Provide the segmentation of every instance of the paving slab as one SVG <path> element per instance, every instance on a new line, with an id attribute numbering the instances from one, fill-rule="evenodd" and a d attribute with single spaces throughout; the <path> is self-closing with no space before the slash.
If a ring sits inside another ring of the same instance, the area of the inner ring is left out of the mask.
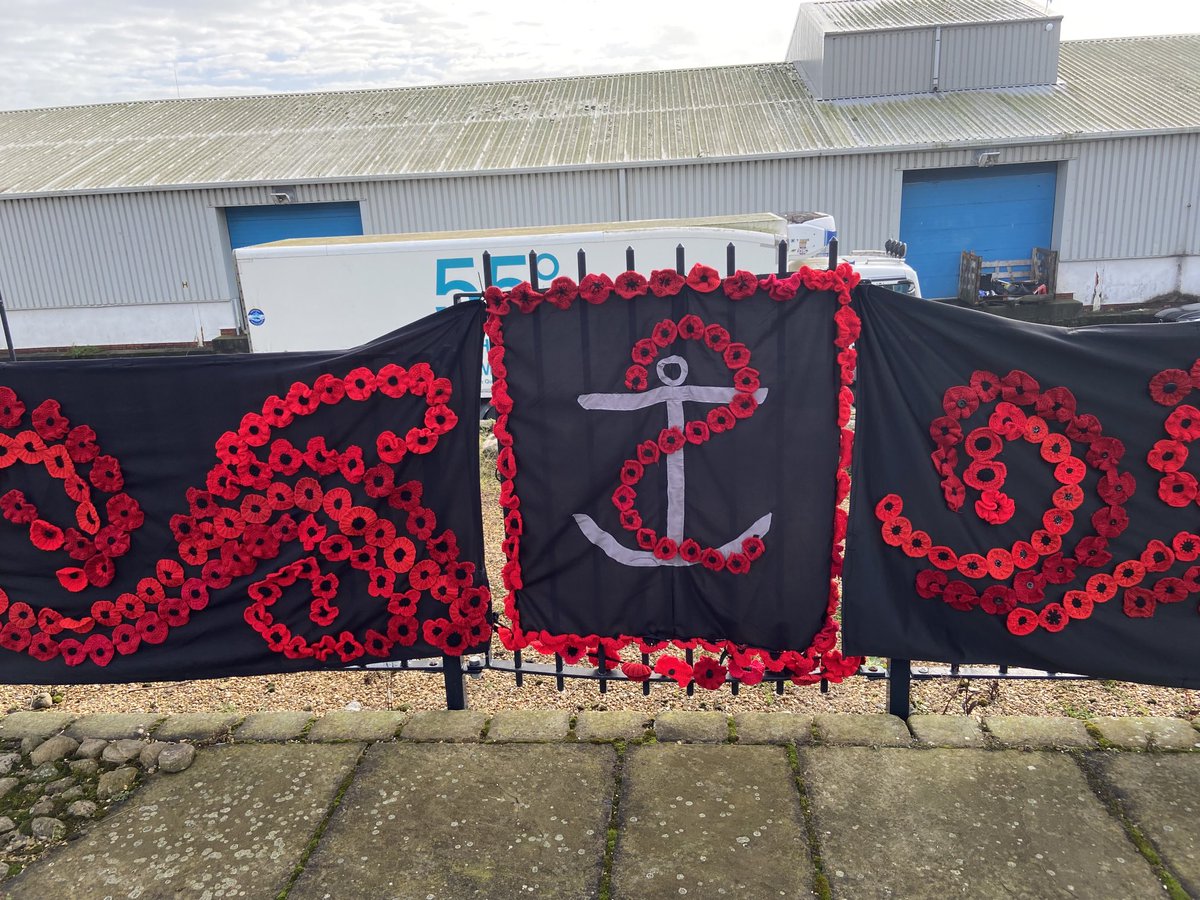
<path id="1" fill-rule="evenodd" d="M 171 715 L 154 730 L 154 739 L 161 741 L 210 741 L 226 737 L 230 731 L 242 718 L 241 714 L 202 712 Z"/>
<path id="2" fill-rule="evenodd" d="M 1105 779 L 1113 788 L 1130 817 L 1144 836 L 1154 843 L 1167 867 L 1180 879 L 1190 896 L 1200 896 L 1200 754 L 1135 754 L 1104 754 L 1101 764 Z"/>
<path id="3" fill-rule="evenodd" d="M 492 717 L 488 729 L 487 738 L 488 742 L 535 742 L 560 741 L 566 738 L 570 729 L 570 716 L 565 710 L 503 710 L 495 713 Z"/>
<path id="4" fill-rule="evenodd" d="M 593 898 L 598 892 L 615 776 L 616 751 L 605 745 L 545 745 L 431 744 L 400 742 L 369 747 L 355 778 L 301 876 L 288 895 L 290 900 L 366 897 L 400 900 L 459 900 L 463 898 Z"/>
<path id="5" fill-rule="evenodd" d="M 262 712 L 249 715 L 232 733 L 235 741 L 285 741 L 297 739 L 314 719 L 313 713 L 298 711 L 280 711 L 278 712 Z"/>
<path id="6" fill-rule="evenodd" d="M 39 741 L 43 741 L 60 732 L 73 722 L 74 716 L 66 713 L 51 711 L 40 711 L 36 712 L 25 711 L 9 714 L 0 720 L 0 740 L 13 740 L 29 738 Z"/>
<path id="7" fill-rule="evenodd" d="M 66 732 L 70 736 L 81 741 L 87 738 L 98 738 L 106 740 L 145 738 L 165 716 L 155 713 L 106 713 L 83 716 L 70 725 Z"/>
<path id="8" fill-rule="evenodd" d="M 312 746 L 292 744 L 223 746 L 204 749 L 186 774 L 153 777 L 117 811 L 89 828 L 79 839 L 49 853 L 0 889 L 5 898 L 58 897 L 275 897 L 285 886 L 360 753 L 362 745 Z"/>
<path id="9" fill-rule="evenodd" d="M 765 712 L 741 712 L 733 715 L 738 744 L 771 744 L 808 743 L 812 741 L 813 715 L 784 712 L 771 713 Z"/>
<path id="10" fill-rule="evenodd" d="M 1072 758 L 1052 752 L 815 748 L 801 751 L 824 863 L 835 898 L 930 897 L 1012 898 L 1072 897 L 1121 900 L 1162 896 L 1163 888 L 1150 867 L 1092 791 Z"/>
<path id="11" fill-rule="evenodd" d="M 606 741 L 621 740 L 632 741 L 644 739 L 651 722 L 651 717 L 643 713 L 630 710 L 612 710 L 602 711 L 593 710 L 580 712 L 577 718 L 575 731 L 577 739 L 581 741 Z"/>
<path id="12" fill-rule="evenodd" d="M 1188 750 L 1200 748 L 1200 734 L 1185 720 L 1166 717 L 1096 717 L 1091 721 L 1107 741 L 1122 749 L 1139 750 L 1152 749 L 1171 750 Z"/>
<path id="13" fill-rule="evenodd" d="M 971 717 L 934 714 L 920 714 L 910 716 L 908 726 L 920 744 L 949 748 L 981 748 L 985 746 L 985 738 L 978 722 Z"/>
<path id="14" fill-rule="evenodd" d="M 687 742 L 724 743 L 729 740 L 729 721 L 726 713 L 713 711 L 678 711 L 673 710 L 660 713 L 655 719 L 654 728 L 657 740 L 661 742 Z"/>
<path id="15" fill-rule="evenodd" d="M 985 729 L 1003 746 L 1016 749 L 1045 750 L 1095 749 L 1097 745 L 1081 720 L 1070 717 L 990 716 L 984 722 Z"/>
<path id="16" fill-rule="evenodd" d="M 433 710 L 417 712 L 404 728 L 401 734 L 402 739 L 416 741 L 479 742 L 488 717 L 485 713 L 472 710 Z"/>
<path id="17" fill-rule="evenodd" d="M 903 719 L 887 714 L 822 714 L 814 717 L 815 728 L 821 740 L 827 743 L 884 747 L 910 746 L 912 738 Z"/>
<path id="18" fill-rule="evenodd" d="M 773 746 L 741 746 L 657 744 L 630 748 L 627 755 L 620 807 L 620 828 L 613 868 L 613 897 L 643 900 L 688 897 L 792 898 L 812 895 L 812 871 L 799 797 L 785 748 Z"/>
<path id="19" fill-rule="evenodd" d="M 392 740 L 407 718 L 407 713 L 388 711 L 334 711 L 326 714 L 314 723 L 307 736 L 309 742 L 368 741 Z"/>

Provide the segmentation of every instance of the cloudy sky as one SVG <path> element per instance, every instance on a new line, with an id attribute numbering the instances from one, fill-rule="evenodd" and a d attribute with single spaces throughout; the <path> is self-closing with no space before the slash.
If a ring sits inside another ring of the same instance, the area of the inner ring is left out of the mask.
<path id="1" fill-rule="evenodd" d="M 195 0 L 0 0 L 0 108 L 10 109 L 144 99 L 361 88 L 615 72 L 781 60 L 800 0 L 522 0 L 518 3 L 487 0 Z M 1065 39 L 1200 31 L 1200 4 L 1180 0 L 1052 0 L 1050 11 L 1062 15 Z"/>

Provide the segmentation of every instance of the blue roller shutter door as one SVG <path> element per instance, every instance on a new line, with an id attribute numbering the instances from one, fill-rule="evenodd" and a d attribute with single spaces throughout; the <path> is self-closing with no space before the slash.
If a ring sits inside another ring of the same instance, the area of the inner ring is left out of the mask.
<path id="1" fill-rule="evenodd" d="M 987 260 L 1029 259 L 1033 247 L 1051 247 L 1057 168 L 1057 163 L 907 172 L 904 177 L 899 238 L 908 244 L 907 262 L 917 271 L 925 297 L 943 298 L 956 296 L 961 251 L 968 250 Z"/>
<path id="2" fill-rule="evenodd" d="M 359 235 L 363 233 L 360 210 L 357 202 L 338 203 L 288 204 L 273 206 L 230 207 L 225 210 L 231 249 L 293 238 L 325 237 Z"/>

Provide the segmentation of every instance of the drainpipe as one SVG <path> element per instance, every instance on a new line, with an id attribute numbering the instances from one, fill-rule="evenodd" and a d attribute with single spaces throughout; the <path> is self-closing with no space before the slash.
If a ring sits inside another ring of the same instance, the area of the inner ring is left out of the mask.
<path id="1" fill-rule="evenodd" d="M 932 92 L 939 92 L 940 68 L 940 62 L 942 35 L 942 30 L 941 26 L 936 26 L 935 31 L 935 38 L 932 73 Z"/>

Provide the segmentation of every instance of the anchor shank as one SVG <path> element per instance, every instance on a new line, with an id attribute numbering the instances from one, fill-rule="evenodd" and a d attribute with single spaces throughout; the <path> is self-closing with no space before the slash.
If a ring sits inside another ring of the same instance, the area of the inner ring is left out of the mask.
<path id="1" fill-rule="evenodd" d="M 684 448 L 668 456 L 666 461 L 667 489 L 667 536 L 677 543 L 684 539 L 685 531 L 685 483 Z M 677 427 L 682 431 L 685 423 L 683 402 L 677 400 L 668 400 L 666 404 L 668 419 L 668 427 Z"/>

